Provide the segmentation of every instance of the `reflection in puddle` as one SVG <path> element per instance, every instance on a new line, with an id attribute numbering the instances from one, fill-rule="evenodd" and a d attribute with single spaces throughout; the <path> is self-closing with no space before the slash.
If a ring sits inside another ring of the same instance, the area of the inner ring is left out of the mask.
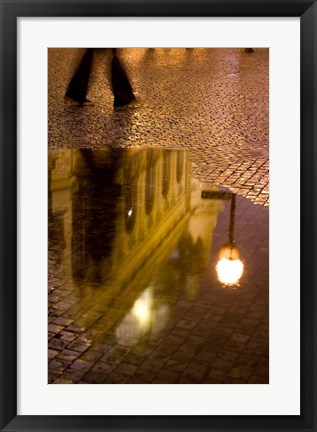
<path id="1" fill-rule="evenodd" d="M 256 288 L 259 284 L 254 276 L 261 277 L 261 284 L 268 279 L 267 246 L 268 228 L 267 210 L 229 192 L 221 190 L 212 184 L 202 184 L 191 177 L 191 167 L 187 152 L 156 149 L 124 149 L 110 148 L 106 150 L 49 150 L 49 257 L 50 265 L 49 286 L 52 298 L 48 315 L 71 322 L 65 330 L 68 338 L 77 338 L 68 345 L 63 343 L 61 347 L 76 351 L 72 344 L 84 343 L 89 352 L 98 348 L 106 355 L 109 349 L 105 341 L 110 338 L 114 344 L 110 353 L 125 351 L 122 347 L 139 352 L 141 345 L 157 349 L 169 338 L 184 345 L 189 341 L 199 341 L 202 350 L 207 351 L 208 337 L 214 329 L 214 323 L 209 324 L 209 311 L 223 287 L 236 287 L 231 296 L 246 292 L 252 283 Z M 254 256 L 254 250 L 261 250 L 260 262 Z M 197 334 L 191 336 L 191 330 L 202 328 Z M 260 223 L 255 233 L 254 220 Z M 151 382 L 149 376 L 139 382 Z M 231 298 L 226 303 L 232 305 Z M 55 284 L 58 276 L 59 286 Z"/>
<path id="2" fill-rule="evenodd" d="M 169 309 L 168 305 L 160 304 L 162 305 L 155 305 L 155 302 L 152 288 L 146 288 L 137 299 L 134 303 L 133 306 L 116 329 L 115 333 L 119 344 L 126 345 L 130 345 L 131 343 L 135 343 L 142 337 L 148 333 L 153 337 L 157 336 L 160 332 L 160 330 L 164 328 L 168 318 L 169 313 Z"/>
<path id="3" fill-rule="evenodd" d="M 238 258 L 234 258 L 230 257 L 226 257 L 220 258 L 216 265 L 216 269 L 219 281 L 225 286 L 234 286 L 238 284 L 243 272 L 244 266 L 243 262 Z"/>

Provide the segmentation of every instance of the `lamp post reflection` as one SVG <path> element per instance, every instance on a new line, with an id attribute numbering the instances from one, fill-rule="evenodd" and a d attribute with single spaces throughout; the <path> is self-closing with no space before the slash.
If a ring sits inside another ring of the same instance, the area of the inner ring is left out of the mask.
<path id="1" fill-rule="evenodd" d="M 202 191 L 202 198 L 209 198 L 216 199 L 231 200 L 229 232 L 229 241 L 222 246 L 218 254 L 218 260 L 216 266 L 217 278 L 226 288 L 227 286 L 232 287 L 239 286 L 239 282 L 244 270 L 244 265 L 240 258 L 240 254 L 239 250 L 235 244 L 234 237 L 235 208 L 236 206 L 236 194 L 231 192 L 207 191 Z"/>
<path id="2" fill-rule="evenodd" d="M 239 252 L 237 248 L 233 245 L 228 244 L 222 247 L 219 253 L 219 259 L 216 265 L 218 280 L 226 286 L 233 286 L 238 285 L 240 279 L 243 273 L 244 267 L 243 263 L 239 257 Z"/>

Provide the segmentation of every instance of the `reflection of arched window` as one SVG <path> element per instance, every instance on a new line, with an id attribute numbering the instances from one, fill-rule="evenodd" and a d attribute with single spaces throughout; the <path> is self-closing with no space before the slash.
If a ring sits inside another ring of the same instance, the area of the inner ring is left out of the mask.
<path id="1" fill-rule="evenodd" d="M 137 211 L 137 190 L 136 185 L 131 183 L 132 184 L 127 185 L 124 196 L 125 202 L 125 223 L 127 232 L 131 232 L 133 230 L 135 223 Z"/>
<path id="2" fill-rule="evenodd" d="M 163 169 L 162 188 L 162 194 L 165 199 L 167 195 L 169 190 L 170 181 L 171 163 L 170 152 L 164 149 L 163 154 Z"/>
<path id="3" fill-rule="evenodd" d="M 155 190 L 155 160 L 152 154 L 149 151 L 148 156 L 146 173 L 145 194 L 145 205 L 146 213 L 149 214 L 152 210 L 154 202 Z"/>
<path id="4" fill-rule="evenodd" d="M 177 170 L 176 175 L 177 181 L 179 184 L 182 178 L 184 166 L 183 152 L 179 151 L 177 151 Z"/>

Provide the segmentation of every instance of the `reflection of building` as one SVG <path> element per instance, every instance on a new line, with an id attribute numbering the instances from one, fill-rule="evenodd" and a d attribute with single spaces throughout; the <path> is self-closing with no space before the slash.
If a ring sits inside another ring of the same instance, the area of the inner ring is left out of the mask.
<path id="1" fill-rule="evenodd" d="M 55 252 L 64 259 L 64 273 L 67 272 L 69 277 L 71 276 L 71 263 L 70 261 L 72 252 L 71 247 L 72 225 L 72 205 L 73 185 L 76 184 L 76 177 L 73 172 L 74 158 L 74 151 L 65 149 L 59 150 L 49 151 L 49 155 L 48 168 L 49 168 L 48 177 L 49 182 L 48 189 L 48 210 L 51 223 L 49 226 L 49 245 L 53 244 Z M 58 242 L 56 236 L 63 236 Z"/>
<path id="2" fill-rule="evenodd" d="M 136 335 L 149 330 L 148 321 L 154 329 L 149 308 L 154 311 L 162 325 L 169 315 L 168 306 L 162 303 L 166 293 L 171 299 L 176 291 L 183 290 L 189 297 L 199 290 L 201 274 L 206 267 L 211 247 L 212 231 L 216 223 L 217 214 L 222 208 L 222 202 L 215 200 L 201 200 L 200 184 L 190 178 L 190 166 L 186 151 L 173 151 L 157 149 L 112 149 L 100 151 L 82 150 L 51 150 L 49 154 L 51 170 L 51 203 L 53 215 L 63 211 L 64 221 L 64 257 L 65 267 L 85 298 L 85 305 L 97 302 L 100 310 L 123 310 L 117 333 L 121 338 L 129 331 Z M 155 318 L 157 332 L 161 328 Z"/>

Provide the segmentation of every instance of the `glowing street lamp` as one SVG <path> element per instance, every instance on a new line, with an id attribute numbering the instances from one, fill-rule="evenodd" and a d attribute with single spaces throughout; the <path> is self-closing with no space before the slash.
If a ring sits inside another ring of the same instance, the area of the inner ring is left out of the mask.
<path id="1" fill-rule="evenodd" d="M 236 195 L 232 193 L 231 200 L 230 216 L 229 233 L 229 243 L 223 245 L 219 252 L 218 258 L 219 259 L 216 265 L 216 269 L 218 280 L 226 286 L 237 286 L 242 275 L 244 269 L 244 265 L 239 257 L 239 251 L 234 242 L 234 221 L 235 217 Z"/>
<path id="2" fill-rule="evenodd" d="M 240 260 L 238 248 L 232 244 L 225 244 L 220 250 L 218 257 L 219 259 L 216 265 L 216 270 L 219 281 L 226 286 L 233 286 L 237 285 L 242 275 L 244 268 L 244 263 Z"/>
<path id="3" fill-rule="evenodd" d="M 234 222 L 235 216 L 236 194 L 229 192 L 225 192 L 203 191 L 202 198 L 224 199 L 225 200 L 231 199 L 229 234 L 229 242 L 223 245 L 220 250 L 218 256 L 218 261 L 216 265 L 216 269 L 218 280 L 225 286 L 233 287 L 239 285 L 239 281 L 244 271 L 244 265 L 240 258 L 240 254 L 238 249 L 235 245 L 234 238 Z"/>

